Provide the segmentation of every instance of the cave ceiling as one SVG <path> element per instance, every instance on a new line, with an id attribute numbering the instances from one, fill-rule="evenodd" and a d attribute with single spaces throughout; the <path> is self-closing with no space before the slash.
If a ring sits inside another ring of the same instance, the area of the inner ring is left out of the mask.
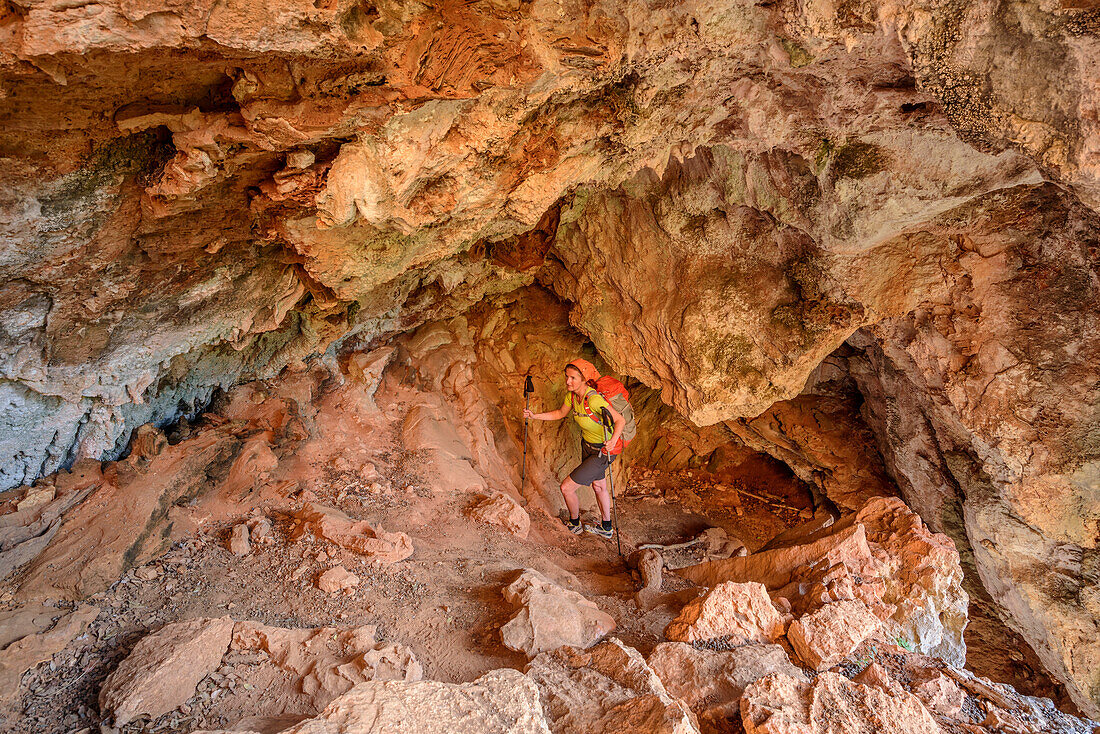
<path id="1" fill-rule="evenodd" d="M 115 1 L 3 0 L 0 14 L 0 488 L 19 486 L 80 459 L 117 457 L 137 426 L 199 411 L 219 388 L 388 339 L 533 284 L 555 295 L 610 366 L 658 391 L 663 401 L 700 426 L 726 422 L 736 432 L 777 403 L 797 398 L 824 359 L 841 348 L 890 475 L 930 525 L 970 543 L 983 581 L 1079 704 L 1094 713 L 1100 696 L 1097 580 L 1100 537 L 1100 439 L 1096 436 L 1100 227 L 1100 11 L 1089 2 L 859 2 L 391 2 Z"/>

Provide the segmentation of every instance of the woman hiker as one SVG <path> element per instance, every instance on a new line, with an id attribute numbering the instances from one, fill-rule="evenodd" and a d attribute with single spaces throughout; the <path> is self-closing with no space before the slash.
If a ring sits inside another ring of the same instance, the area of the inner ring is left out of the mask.
<path id="1" fill-rule="evenodd" d="M 523 417 L 540 420 L 559 420 L 570 414 L 582 432 L 581 462 L 559 486 L 568 509 L 569 519 L 565 526 L 574 534 L 580 534 L 585 530 L 609 540 L 613 532 L 611 519 L 612 505 L 606 484 L 605 473 L 622 449 L 621 435 L 625 425 L 625 419 L 594 387 L 600 374 L 591 363 L 581 358 L 569 363 L 565 368 L 565 383 L 568 392 L 564 403 L 558 410 L 538 413 L 525 409 Z M 602 522 L 598 525 L 580 525 L 580 506 L 576 491 L 581 485 L 591 485 L 599 507 Z M 613 418 L 614 427 L 612 435 L 605 445 L 605 430 L 600 418 L 605 407 Z"/>

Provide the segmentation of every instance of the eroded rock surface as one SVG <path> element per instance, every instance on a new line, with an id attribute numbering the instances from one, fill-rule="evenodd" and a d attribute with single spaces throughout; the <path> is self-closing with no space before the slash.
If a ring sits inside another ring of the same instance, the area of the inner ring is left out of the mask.
<path id="1" fill-rule="evenodd" d="M 106 681 L 100 694 L 100 708 L 111 714 L 117 726 L 122 726 L 143 714 L 154 718 L 179 706 L 194 694 L 197 684 L 217 667 L 229 646 L 235 624 L 228 618 L 217 619 L 198 619 L 172 624 L 142 639 Z"/>
<path id="2" fill-rule="evenodd" d="M 158 549 L 168 518 L 211 463 L 227 463 L 224 491 L 244 494 L 280 461 L 266 440 L 226 430 L 190 477 L 168 488 L 129 474 L 166 471 L 173 453 L 156 429 L 195 415 L 236 382 L 336 364 L 363 347 L 347 372 L 373 387 L 399 333 L 409 354 L 439 359 L 416 375 L 448 390 L 465 417 L 488 395 L 519 405 L 522 375 L 560 372 L 561 343 L 594 345 L 612 370 L 640 381 L 687 419 L 718 428 L 693 435 L 711 446 L 729 430 L 784 461 L 846 511 L 897 487 L 933 529 L 956 539 L 1001 611 L 1089 712 L 1098 713 L 1097 445 L 1094 428 L 1100 166 L 1098 26 L 1092 2 L 783 2 L 752 4 L 561 3 L 216 5 L 185 1 L 158 10 L 107 0 L 96 4 L 6 3 L 0 16 L 0 489 L 23 486 L 84 459 L 134 459 L 73 512 L 29 519 L 17 552 L 0 561 L 3 574 L 26 569 L 25 598 L 83 598 Z M 409 434 L 454 468 L 444 489 L 485 491 L 487 475 L 512 484 L 517 421 L 498 409 L 457 439 L 431 430 L 438 404 L 411 411 Z M 470 329 L 489 342 L 496 311 L 546 289 L 563 302 L 570 339 L 507 346 L 478 361 Z M 904 632 L 910 642 L 948 657 L 959 654 L 957 601 L 921 609 L 930 594 L 885 599 L 916 621 Z M 830 354 L 843 363 L 859 391 L 831 389 L 819 370 Z M 546 452 L 547 441 L 533 452 L 534 479 L 545 479 L 573 458 Z M 824 572 L 811 580 L 836 596 L 847 583 Z M 401 538 L 384 539 L 386 559 L 409 555 Z M 105 538 L 101 555 L 74 528 L 86 526 Z M 17 513 L 52 506 L 43 487 Z M 683 462 L 686 446 L 666 441 L 659 455 Z M 496 433 L 507 459 L 493 458 Z M 441 343 L 439 331 L 468 338 Z"/>
<path id="3" fill-rule="evenodd" d="M 527 570 L 503 590 L 505 600 L 517 608 L 515 615 L 500 628 L 501 642 L 510 649 L 522 652 L 531 657 L 543 652 L 565 646 L 584 648 L 590 647 L 615 628 L 615 620 L 579 593 L 561 588 L 536 572 Z"/>
<path id="4" fill-rule="evenodd" d="M 778 547 L 765 549 L 748 556 L 707 562 L 676 572 L 702 585 L 754 581 L 762 582 L 773 595 L 788 599 L 799 617 L 829 603 L 844 600 L 857 600 L 881 619 L 889 619 L 891 631 L 916 650 L 962 665 L 966 657 L 962 635 L 966 622 L 967 595 L 961 589 L 962 574 L 958 553 L 947 537 L 927 531 L 919 517 L 896 498 L 879 498 L 869 501 L 861 510 L 821 530 L 810 522 L 805 533 L 790 533 Z"/>
<path id="5" fill-rule="evenodd" d="M 335 508 L 308 503 L 294 515 L 298 525 L 292 535 L 292 539 L 300 538 L 308 532 L 377 562 L 386 564 L 399 562 L 413 554 L 412 541 L 406 533 L 389 533 L 373 527 L 365 520 L 356 521 Z"/>
<path id="6" fill-rule="evenodd" d="M 579 734 L 592 731 L 615 732 L 647 731 L 662 734 L 697 734 L 698 730 L 693 715 L 684 703 L 670 696 L 662 682 L 637 651 L 612 638 L 586 651 L 565 647 L 538 655 L 528 664 L 526 672 L 538 686 L 544 710 L 552 730 L 564 734 Z"/>
<path id="7" fill-rule="evenodd" d="M 698 599 L 687 604 L 665 630 L 665 638 L 680 642 L 704 642 L 718 638 L 728 639 L 732 644 L 773 642 L 785 633 L 784 617 L 773 605 L 763 584 L 753 582 L 745 583 L 724 582 L 709 590 Z"/>
<path id="8" fill-rule="evenodd" d="M 670 695 L 683 700 L 697 716 L 704 731 L 722 731 L 727 728 L 726 721 L 740 719 L 740 699 L 748 685 L 765 676 L 778 673 L 798 679 L 804 679 L 802 671 L 791 663 L 782 646 L 770 644 L 752 644 L 736 646 L 727 651 L 716 651 L 676 642 L 658 644 L 648 658 L 648 664 L 662 681 Z"/>
<path id="9" fill-rule="evenodd" d="M 549 734 L 536 686 L 529 678 L 513 669 L 494 670 L 469 683 L 451 684 L 434 681 L 382 681 L 361 683 L 332 702 L 319 716 L 285 730 L 281 734 L 327 734 L 331 732 L 409 732 L 413 734 L 448 731 L 476 734 Z"/>
<path id="10" fill-rule="evenodd" d="M 773 674 L 749 685 L 741 702 L 742 717 L 747 734 L 823 734 L 836 731 L 888 731 L 900 734 L 942 734 L 942 729 L 917 697 L 904 692 L 893 696 L 880 689 L 853 683 L 838 674 L 826 672 L 809 682 L 781 674 Z"/>

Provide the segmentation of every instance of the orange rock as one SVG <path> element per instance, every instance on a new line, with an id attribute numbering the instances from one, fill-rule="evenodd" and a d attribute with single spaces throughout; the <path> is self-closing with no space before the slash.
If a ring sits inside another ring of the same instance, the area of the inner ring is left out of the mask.
<path id="1" fill-rule="evenodd" d="M 820 609 L 793 622 L 787 632 L 787 637 L 799 657 L 809 666 L 817 670 L 824 670 L 843 660 L 881 626 L 881 620 L 860 600 L 845 600 L 824 605 Z"/>
<path id="2" fill-rule="evenodd" d="M 659 677 L 652 671 L 638 652 L 614 637 L 588 650 L 564 647 L 540 654 L 529 663 L 525 672 L 538 685 L 546 714 L 553 731 L 563 734 L 583 734 L 587 732 L 667 734 L 698 734 L 698 729 L 693 715 L 685 703 L 670 695 Z"/>
<path id="3" fill-rule="evenodd" d="M 89 605 L 83 605 L 71 613 L 62 615 L 50 628 L 52 617 L 58 610 L 35 605 L 23 610 L 25 614 L 5 615 L 1 620 L 5 627 L 0 636 L 6 637 L 4 649 L 0 653 L 0 703 L 7 704 L 18 697 L 20 690 L 20 682 L 24 673 L 63 649 L 75 638 L 83 633 L 99 614 L 99 609 Z"/>
<path id="4" fill-rule="evenodd" d="M 251 547 L 249 539 L 249 528 L 244 522 L 233 527 L 228 540 L 228 548 L 234 555 L 241 556 L 247 555 L 251 551 Z"/>
<path id="5" fill-rule="evenodd" d="M 689 603 L 666 628 L 665 637 L 671 641 L 694 642 L 728 637 L 737 642 L 773 642 L 784 634 L 784 619 L 772 603 L 764 586 L 758 583 L 735 583 L 729 582 L 720 584 L 699 598 Z"/>
<path id="6" fill-rule="evenodd" d="M 739 701 L 746 687 L 758 679 L 773 673 L 780 673 L 805 681 L 804 673 L 791 663 L 781 646 L 770 644 L 746 644 L 727 651 L 713 651 L 678 642 L 659 643 L 648 658 L 648 665 L 662 681 L 671 696 L 682 699 L 696 715 L 701 723 L 719 732 L 725 719 L 739 716 Z"/>
<path id="7" fill-rule="evenodd" d="M 775 594 L 788 599 L 796 616 L 806 614 L 825 604 L 845 600 L 860 600 L 889 625 L 891 636 L 898 637 L 916 651 L 933 655 L 959 666 L 965 661 L 965 646 L 962 636 L 967 620 L 968 597 L 962 589 L 962 571 L 954 544 L 946 536 L 929 532 L 919 517 L 898 498 L 877 497 L 868 501 L 859 511 L 828 526 L 813 520 L 803 532 L 789 531 L 780 536 L 781 548 L 773 544 L 749 556 L 702 563 L 679 570 L 679 574 L 699 584 L 713 585 L 722 581 L 759 581 Z"/>
<path id="8" fill-rule="evenodd" d="M 238 622 L 233 630 L 232 650 L 258 652 L 279 671 L 279 679 L 290 691 L 300 692 L 308 697 L 311 706 L 319 710 L 337 696 L 365 681 L 376 680 L 414 681 L 422 678 L 423 670 L 414 653 L 405 645 L 394 643 L 380 645 L 375 641 L 376 629 L 371 625 L 342 629 L 328 627 L 312 628 L 279 628 L 252 622 Z M 277 693 L 270 698 L 270 714 L 283 712 Z"/>
<path id="9" fill-rule="evenodd" d="M 955 719 L 960 718 L 966 695 L 956 682 L 945 675 L 939 674 L 929 680 L 923 681 L 913 687 L 913 693 L 920 698 L 934 715 L 948 719 Z"/>
<path id="10" fill-rule="evenodd" d="M 194 694 L 197 684 L 218 666 L 229 645 L 233 629 L 233 621 L 224 617 L 219 619 L 200 618 L 171 624 L 142 639 L 103 684 L 99 699 L 101 711 L 112 713 L 116 726 L 121 726 L 143 714 L 155 718 L 178 707 Z"/>
<path id="11" fill-rule="evenodd" d="M 833 530 L 823 537 L 801 545 L 763 551 L 745 556 L 706 562 L 680 569 L 676 573 L 700 585 L 713 586 L 724 581 L 743 582 L 753 581 L 765 585 L 768 589 L 777 590 L 789 584 L 797 571 L 807 565 L 826 559 L 832 564 L 843 563 L 854 565 L 863 565 L 871 559 L 871 552 L 867 545 L 866 534 L 863 526 L 855 525 L 837 531 Z"/>

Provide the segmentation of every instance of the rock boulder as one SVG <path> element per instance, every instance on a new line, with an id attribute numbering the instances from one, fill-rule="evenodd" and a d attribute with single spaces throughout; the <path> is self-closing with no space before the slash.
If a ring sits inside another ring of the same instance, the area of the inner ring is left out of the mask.
<path id="1" fill-rule="evenodd" d="M 173 623 L 142 639 L 103 684 L 99 698 L 101 711 L 112 715 L 117 726 L 121 726 L 144 714 L 154 718 L 178 707 L 194 694 L 198 683 L 218 666 L 230 643 L 234 623 L 228 617 L 217 619 L 197 619 Z"/>
<path id="2" fill-rule="evenodd" d="M 595 604 L 578 593 L 561 588 L 536 572 L 527 569 L 503 591 L 505 599 L 518 608 L 516 614 L 502 626 L 500 631 L 503 644 L 510 649 L 522 652 L 530 657 L 563 646 L 588 648 L 616 627 L 615 620 L 598 608 Z"/>
<path id="3" fill-rule="evenodd" d="M 701 642 L 724 637 L 734 643 L 755 642 L 760 643 L 773 642 L 784 635 L 785 626 L 783 617 L 772 603 L 764 586 L 758 583 L 738 583 L 726 582 L 718 585 L 687 605 L 665 630 L 665 637 L 671 641 L 688 642 Z"/>

